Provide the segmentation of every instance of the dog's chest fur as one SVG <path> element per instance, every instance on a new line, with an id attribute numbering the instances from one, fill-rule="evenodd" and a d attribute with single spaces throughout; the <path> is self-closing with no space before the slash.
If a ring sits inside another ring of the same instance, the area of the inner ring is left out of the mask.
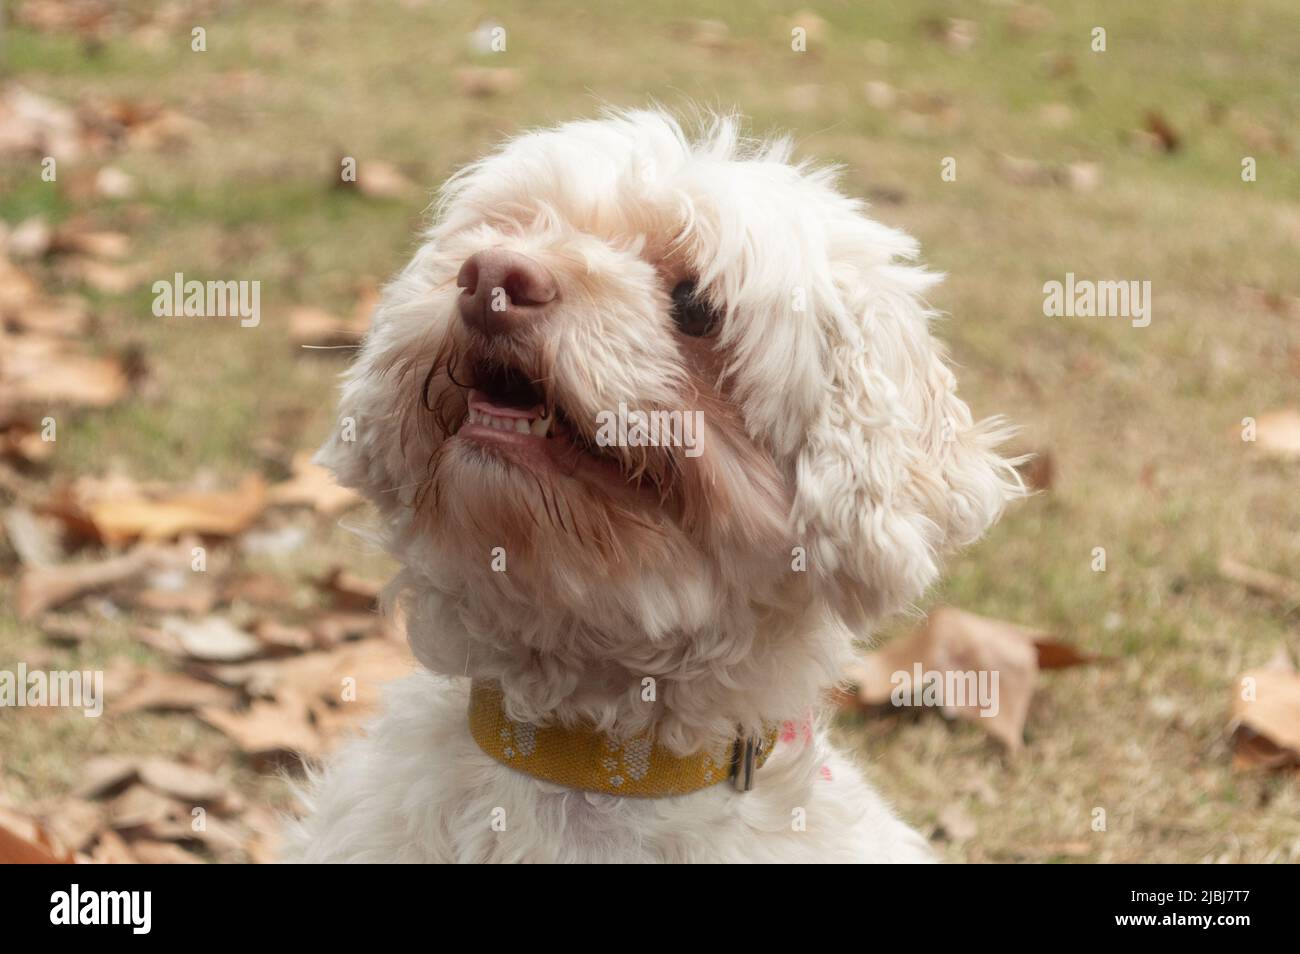
<path id="1" fill-rule="evenodd" d="M 659 799 L 625 798 L 566 790 L 507 769 L 479 750 L 467 731 L 465 682 L 421 672 L 390 687 L 386 711 L 367 735 L 344 750 L 309 792 L 312 814 L 289 831 L 286 860 L 312 862 L 921 862 L 933 860 L 923 839 L 899 820 L 848 760 L 831 750 L 820 733 L 784 739 L 761 771 L 754 791 L 739 794 L 726 782 L 692 795 Z"/>

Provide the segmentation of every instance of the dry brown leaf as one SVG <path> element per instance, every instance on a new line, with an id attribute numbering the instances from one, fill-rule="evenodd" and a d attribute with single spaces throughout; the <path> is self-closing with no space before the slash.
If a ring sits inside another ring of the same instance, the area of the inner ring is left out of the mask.
<path id="1" fill-rule="evenodd" d="M 1047 451 L 1034 453 L 1032 457 L 1017 468 L 1027 488 L 1038 491 L 1045 491 L 1051 489 L 1055 479 L 1055 464 L 1053 455 Z"/>
<path id="2" fill-rule="evenodd" d="M 456 71 L 455 80 L 457 90 L 463 95 L 475 97 L 489 97 L 513 92 L 520 85 L 521 77 L 517 70 L 506 67 L 493 68 L 487 67 L 465 67 Z"/>
<path id="3" fill-rule="evenodd" d="M 328 348 L 346 345 L 357 346 L 368 327 L 368 316 L 359 322 L 355 318 L 345 319 L 319 308 L 304 306 L 291 308 L 288 315 L 289 335 L 295 345 Z"/>
<path id="4" fill-rule="evenodd" d="M 963 805 L 959 802 L 953 801 L 948 804 L 939 812 L 938 819 L 940 828 L 939 835 L 949 841 L 958 844 L 969 841 L 978 834 L 978 825 Z"/>
<path id="5" fill-rule="evenodd" d="M 261 514 L 266 504 L 266 487 L 259 474 L 246 475 L 236 489 L 228 491 L 177 491 L 151 496 L 126 488 L 119 494 L 101 496 L 80 505 L 104 542 L 117 543 L 134 539 L 163 540 L 190 533 L 224 537 L 237 535 L 252 525 Z"/>
<path id="6" fill-rule="evenodd" d="M 1300 607 L 1300 582 L 1282 576 L 1271 572 L 1255 568 L 1229 557 L 1223 557 L 1218 564 L 1218 569 L 1221 576 L 1230 581 L 1236 583 L 1257 594 L 1266 596 L 1293 610 Z"/>
<path id="7" fill-rule="evenodd" d="M 13 811 L 0 807 L 0 865 L 19 864 L 71 864 L 75 859 L 72 852 L 58 844 L 48 830 L 40 824 Z"/>
<path id="8" fill-rule="evenodd" d="M 223 586 L 220 597 L 222 601 L 231 603 L 244 602 L 259 606 L 283 606 L 291 602 L 293 593 L 289 586 L 281 578 L 265 573 L 245 573 L 228 580 Z"/>
<path id="9" fill-rule="evenodd" d="M 166 551 L 150 546 L 140 546 L 125 554 L 97 563 L 25 567 L 20 576 L 16 602 L 19 618 L 27 620 L 94 590 L 124 583 L 138 577 L 152 567 L 174 557 Z"/>
<path id="10" fill-rule="evenodd" d="M 34 279 L 8 261 L 4 256 L 0 256 L 0 319 L 10 320 L 13 314 L 36 301 L 40 294 L 40 287 Z"/>
<path id="11" fill-rule="evenodd" d="M 48 518 L 39 517 L 27 508 L 15 505 L 6 509 L 3 514 L 3 527 L 10 544 L 17 554 L 21 563 L 27 566 L 40 566 L 51 565 L 61 558 L 62 551 L 57 530 Z"/>
<path id="12" fill-rule="evenodd" d="M 200 718 L 229 737 L 251 758 L 268 761 L 277 760 L 287 755 L 317 758 L 322 754 L 322 741 L 312 724 L 307 704 L 300 694 L 282 689 L 274 700 L 255 699 L 246 710 L 234 712 L 208 707 L 199 711 Z"/>
<path id="13" fill-rule="evenodd" d="M 356 187 L 361 194 L 370 198 L 385 199 L 403 199 L 411 196 L 416 188 L 413 182 L 405 176 L 397 166 L 387 161 L 371 159 L 358 163 Z"/>
<path id="14" fill-rule="evenodd" d="M 933 697 L 945 713 L 975 722 L 1014 752 L 1023 747 L 1023 732 L 1041 658 L 1049 668 L 1091 661 L 1088 657 L 1036 630 L 947 607 L 931 612 L 926 624 L 909 636 L 891 641 L 879 650 L 866 654 L 848 676 L 857 685 L 859 702 L 875 706 L 888 704 L 896 690 L 911 700 L 937 672 L 943 681 L 951 673 L 988 673 L 986 687 L 992 690 L 991 674 L 997 672 L 996 696 L 985 711 L 976 700 L 944 700 L 941 692 Z M 921 685 L 913 685 L 918 665 L 921 671 Z"/>
<path id="15" fill-rule="evenodd" d="M 28 261 L 42 258 L 50 251 L 54 238 L 53 230 L 44 216 L 33 216 L 16 225 L 4 241 L 4 250 L 10 259 L 17 261 Z"/>
<path id="16" fill-rule="evenodd" d="M 409 673 L 414 665 L 408 648 L 388 641 L 367 640 L 359 643 L 348 643 L 331 650 L 308 653 L 295 657 L 216 667 L 212 671 L 214 676 L 227 684 L 242 688 L 251 696 L 272 697 L 287 691 L 307 700 L 318 700 L 333 705 L 351 705 L 366 709 L 378 702 L 381 688 L 386 682 Z"/>
<path id="17" fill-rule="evenodd" d="M 72 790 L 72 794 L 77 798 L 92 799 L 111 796 L 117 794 L 135 781 L 138 775 L 138 760 L 115 756 L 97 756 L 90 759 L 82 769 L 81 780 Z"/>
<path id="18" fill-rule="evenodd" d="M 15 310 L 9 320 L 10 327 L 27 334 L 48 337 L 78 338 L 89 332 L 91 325 L 91 312 L 85 300 L 75 295 L 63 295 L 53 299 L 35 301 L 24 307 Z"/>
<path id="19" fill-rule="evenodd" d="M 130 604 L 135 608 L 161 614 L 183 614 L 193 616 L 204 616 L 216 606 L 218 594 L 214 585 L 205 581 L 198 581 L 179 589 L 163 588 L 148 588 L 139 590 L 130 597 Z"/>
<path id="20" fill-rule="evenodd" d="M 375 612 L 378 608 L 378 601 L 385 584 L 381 581 L 363 578 L 340 567 L 333 567 L 317 584 L 319 589 L 330 596 L 334 607 L 341 610 L 361 612 Z"/>
<path id="21" fill-rule="evenodd" d="M 33 158 L 51 155 L 58 157 L 61 162 L 74 163 L 83 151 L 76 115 L 72 110 L 53 100 L 31 92 L 15 84 L 9 84 L 0 94 L 0 155 Z"/>
<path id="22" fill-rule="evenodd" d="M 1256 421 L 1256 438 L 1255 445 L 1258 451 L 1272 457 L 1288 460 L 1300 460 L 1300 409 L 1290 408 L 1282 408 L 1259 415 Z"/>
<path id="23" fill-rule="evenodd" d="M 120 400 L 129 391 L 129 381 L 121 362 L 112 357 L 99 357 L 83 354 L 71 344 L 60 339 L 31 336 L 6 337 L 0 332 L 0 393 L 7 404 L 65 404 L 94 407 L 106 407 Z"/>
<path id="24" fill-rule="evenodd" d="M 255 808 L 245 814 L 243 820 L 252 833 L 244 842 L 243 849 L 249 860 L 256 864 L 266 864 L 275 863 L 281 856 L 281 839 L 278 819 L 269 810 Z"/>
<path id="25" fill-rule="evenodd" d="M 130 238 L 124 233 L 112 231 L 98 231 L 64 226 L 54 237 L 51 247 L 56 252 L 85 255 L 97 259 L 122 260 L 130 254 Z"/>
<path id="26" fill-rule="evenodd" d="M 67 846 L 70 851 L 79 852 L 87 848 L 104 826 L 106 812 L 101 804 L 74 797 L 65 797 L 41 805 L 37 813 L 58 843 Z"/>
<path id="27" fill-rule="evenodd" d="M 140 780 L 148 787 L 164 795 L 170 796 L 190 805 L 216 806 L 224 803 L 228 797 L 228 788 L 222 781 L 204 770 L 178 762 L 160 758 L 149 758 L 142 762 L 139 769 Z"/>
<path id="28" fill-rule="evenodd" d="M 256 638 L 234 625 L 230 620 L 220 616 L 210 616 L 196 620 L 191 620 L 180 617 L 170 617 L 162 620 L 160 626 L 163 633 L 175 639 L 182 652 L 195 659 L 208 662 L 236 662 L 249 659 L 259 654 L 262 646 Z"/>
<path id="29" fill-rule="evenodd" d="M 108 805 L 109 824 L 114 830 L 121 832 L 142 828 L 155 823 L 164 822 L 176 814 L 177 806 L 173 799 L 140 784 L 135 784 L 114 798 Z"/>
<path id="30" fill-rule="evenodd" d="M 104 864 L 134 864 L 138 863 L 130 848 L 124 839 L 111 829 L 105 829 L 100 834 L 96 845 L 91 854 L 91 858 L 95 863 Z"/>
<path id="31" fill-rule="evenodd" d="M 31 418 L 19 413 L 5 415 L 0 421 L 0 458 L 36 465 L 45 463 L 53 458 L 56 448 L 55 441 L 47 441 L 34 424 L 34 414 Z M 0 407 L 0 414 L 4 414 L 5 409 Z"/>
<path id="32" fill-rule="evenodd" d="M 1165 152 L 1170 153 L 1177 151 L 1181 144 L 1181 138 L 1166 118 L 1160 112 L 1152 110 L 1148 112 L 1145 118 L 1144 127 L 1145 131 L 1155 138 L 1159 145 Z"/>
<path id="33" fill-rule="evenodd" d="M 275 485 L 269 490 L 268 499 L 271 504 L 308 506 L 325 516 L 335 516 L 361 502 L 361 498 L 355 491 L 340 486 L 329 471 L 313 462 L 311 452 L 302 451 L 295 454 L 292 464 L 293 476 L 287 481 Z"/>
<path id="34" fill-rule="evenodd" d="M 110 692 L 111 708 L 116 712 L 131 712 L 140 710 L 181 712 L 192 711 L 205 707 L 232 708 L 238 698 L 238 693 L 226 687 L 181 673 L 162 671 L 141 667 L 122 694 L 116 697 Z"/>
<path id="35" fill-rule="evenodd" d="M 70 279 L 105 295 L 124 295 L 138 286 L 141 280 L 141 275 L 138 268 L 109 263 L 87 256 L 68 256 L 59 266 L 60 273 Z"/>
<path id="36" fill-rule="evenodd" d="M 291 625 L 269 619 L 259 621 L 253 628 L 254 634 L 265 649 L 277 654 L 306 652 L 316 646 L 316 639 L 311 630 L 304 626 Z"/>
<path id="37" fill-rule="evenodd" d="M 1300 678 L 1284 651 L 1268 666 L 1245 673 L 1235 681 L 1231 727 L 1235 746 L 1234 767 L 1243 769 L 1254 768 L 1294 768 L 1300 765 Z"/>

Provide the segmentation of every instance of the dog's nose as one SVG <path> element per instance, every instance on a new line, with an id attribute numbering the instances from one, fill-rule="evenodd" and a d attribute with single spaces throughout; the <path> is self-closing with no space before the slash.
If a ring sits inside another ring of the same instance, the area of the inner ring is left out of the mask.
<path id="1" fill-rule="evenodd" d="M 555 281 L 547 269 L 530 257 L 503 249 L 491 249 L 475 253 L 464 262 L 457 277 L 457 284 L 462 290 L 457 303 L 462 318 L 469 326 L 489 335 L 507 334 L 539 317 L 545 305 L 558 297 Z"/>

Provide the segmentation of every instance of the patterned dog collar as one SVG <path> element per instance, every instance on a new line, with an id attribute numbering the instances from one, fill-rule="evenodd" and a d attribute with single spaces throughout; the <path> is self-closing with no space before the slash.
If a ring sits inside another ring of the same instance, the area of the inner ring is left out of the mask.
<path id="1" fill-rule="evenodd" d="M 630 797 L 657 798 L 689 794 L 730 779 L 742 792 L 753 787 L 754 773 L 764 764 L 776 744 L 778 726 L 770 726 L 762 739 L 739 739 L 718 751 L 676 756 L 646 736 L 621 742 L 587 727 L 540 726 L 509 720 L 504 710 L 502 693 L 495 683 L 472 682 L 468 714 L 470 733 L 479 747 L 496 761 L 532 777 L 580 790 Z"/>

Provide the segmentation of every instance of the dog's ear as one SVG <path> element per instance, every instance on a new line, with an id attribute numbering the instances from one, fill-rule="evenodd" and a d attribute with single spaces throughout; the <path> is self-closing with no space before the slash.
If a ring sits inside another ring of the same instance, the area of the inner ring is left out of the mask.
<path id="1" fill-rule="evenodd" d="M 825 395 L 797 459 L 795 520 L 808 549 L 808 569 L 826 598 L 851 625 L 862 626 L 915 602 L 936 578 L 944 551 L 976 540 L 1012 499 L 1024 492 L 1013 462 L 1003 459 L 995 449 L 1013 430 L 997 418 L 974 424 L 968 407 L 956 394 L 956 381 L 928 327 L 934 316 L 923 304 L 922 293 L 940 279 L 919 269 L 898 265 L 877 265 L 854 274 L 851 286 L 842 288 L 840 313 L 825 323 Z"/>

